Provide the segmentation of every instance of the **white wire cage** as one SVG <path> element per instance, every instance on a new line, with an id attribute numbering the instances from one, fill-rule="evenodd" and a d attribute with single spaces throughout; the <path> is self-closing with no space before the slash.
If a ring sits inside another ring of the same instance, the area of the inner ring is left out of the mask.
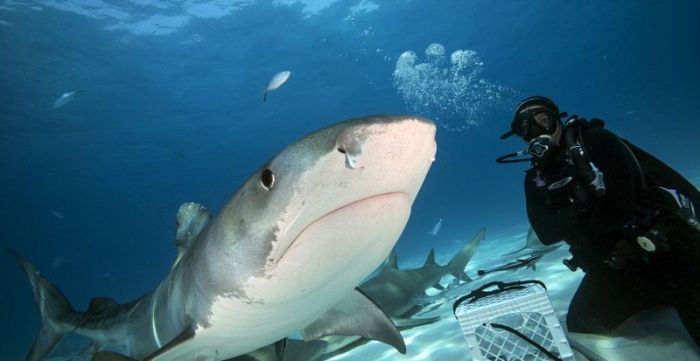
<path id="1" fill-rule="evenodd" d="M 564 331 L 560 325 L 543 284 L 538 281 L 522 281 L 511 283 L 496 282 L 487 284 L 456 301 L 454 305 L 454 313 L 460 324 L 473 360 L 478 361 L 537 361 L 558 360 L 571 361 L 575 360 Z"/>

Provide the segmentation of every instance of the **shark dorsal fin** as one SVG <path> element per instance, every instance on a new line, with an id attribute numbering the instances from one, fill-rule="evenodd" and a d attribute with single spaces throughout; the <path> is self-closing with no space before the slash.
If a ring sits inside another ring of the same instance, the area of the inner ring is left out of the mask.
<path id="1" fill-rule="evenodd" d="M 360 336 L 367 339 L 376 340 L 394 346 L 401 354 L 406 354 L 406 345 L 401 335 L 389 316 L 361 291 L 356 288 L 348 297 L 344 297 L 342 300 L 313 323 L 302 331 L 305 341 L 317 340 L 323 337 L 332 335 L 355 336 Z"/>
<path id="2" fill-rule="evenodd" d="M 90 302 L 87 313 L 90 314 L 97 314 L 105 310 L 119 305 L 115 300 L 105 297 L 93 297 Z"/>
<path id="3" fill-rule="evenodd" d="M 535 249 L 543 247 L 544 245 L 540 240 L 532 227 L 529 227 L 528 230 L 526 240 L 526 248 Z"/>
<path id="4" fill-rule="evenodd" d="M 397 269 L 398 269 L 396 253 L 392 251 L 386 260 L 386 267 Z"/>
<path id="5" fill-rule="evenodd" d="M 467 264 L 475 252 L 481 240 L 485 239 L 486 228 L 482 228 L 479 233 L 463 246 L 463 247 L 448 263 L 449 272 L 458 279 L 467 282 L 472 280 L 464 271 Z"/>
<path id="6" fill-rule="evenodd" d="M 429 253 L 423 266 L 423 268 L 424 268 L 432 266 L 436 266 L 435 255 L 434 249 L 431 249 L 430 253 Z"/>

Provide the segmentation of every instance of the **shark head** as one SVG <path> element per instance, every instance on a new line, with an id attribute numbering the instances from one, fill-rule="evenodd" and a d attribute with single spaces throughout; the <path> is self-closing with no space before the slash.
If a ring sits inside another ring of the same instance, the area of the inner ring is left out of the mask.
<path id="1" fill-rule="evenodd" d="M 288 147 L 253 174 L 225 206 L 207 230 L 203 241 L 208 258 L 218 261 L 207 263 L 216 289 L 257 303 L 284 302 L 313 293 L 327 293 L 339 287 L 354 287 L 386 258 L 398 239 L 408 219 L 411 207 L 434 159 L 436 151 L 435 126 L 431 121 L 416 117 L 368 117 L 343 122 L 318 130 Z"/>

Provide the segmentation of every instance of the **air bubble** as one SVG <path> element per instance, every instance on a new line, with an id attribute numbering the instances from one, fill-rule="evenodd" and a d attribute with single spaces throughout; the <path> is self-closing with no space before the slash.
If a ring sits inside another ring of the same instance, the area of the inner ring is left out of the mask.
<path id="1" fill-rule="evenodd" d="M 445 61 L 446 55 L 445 47 L 437 42 L 429 45 L 425 51 L 427 61 L 420 63 L 415 52 L 409 50 L 401 54 L 396 62 L 393 75 L 395 88 L 410 112 L 424 115 L 434 120 L 444 128 L 453 131 L 462 131 L 481 124 L 486 116 L 496 106 L 513 101 L 514 91 L 483 78 L 484 64 L 473 50 L 456 50 L 449 56 L 449 63 Z"/>

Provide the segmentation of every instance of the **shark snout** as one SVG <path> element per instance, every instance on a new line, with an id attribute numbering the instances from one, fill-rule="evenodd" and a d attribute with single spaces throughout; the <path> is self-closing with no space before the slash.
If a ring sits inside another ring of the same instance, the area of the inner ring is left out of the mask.
<path id="1" fill-rule="evenodd" d="M 432 121 L 418 117 L 387 117 L 369 124 L 354 124 L 343 130 L 336 138 L 336 150 L 344 156 L 346 167 L 352 169 L 363 168 L 368 165 L 373 165 L 391 170 L 399 166 L 402 170 L 423 169 L 422 165 L 425 161 L 434 162 L 436 148 L 435 137 L 436 126 Z"/>
<path id="2" fill-rule="evenodd" d="M 371 117 L 339 124 L 322 134 L 332 135 L 334 149 L 325 148 L 322 156 L 308 168 L 294 192 L 298 206 L 289 208 L 288 214 L 279 224 L 276 239 L 267 268 L 270 280 L 274 279 L 274 286 L 256 290 L 259 299 L 271 299 L 267 292 L 281 293 L 288 299 L 295 299 L 309 294 L 330 299 L 340 294 L 343 287 L 353 288 L 385 259 L 396 243 L 408 220 L 411 208 L 436 154 L 435 125 L 431 121 L 416 117 Z M 311 138 L 314 145 L 324 144 L 317 137 Z"/>

